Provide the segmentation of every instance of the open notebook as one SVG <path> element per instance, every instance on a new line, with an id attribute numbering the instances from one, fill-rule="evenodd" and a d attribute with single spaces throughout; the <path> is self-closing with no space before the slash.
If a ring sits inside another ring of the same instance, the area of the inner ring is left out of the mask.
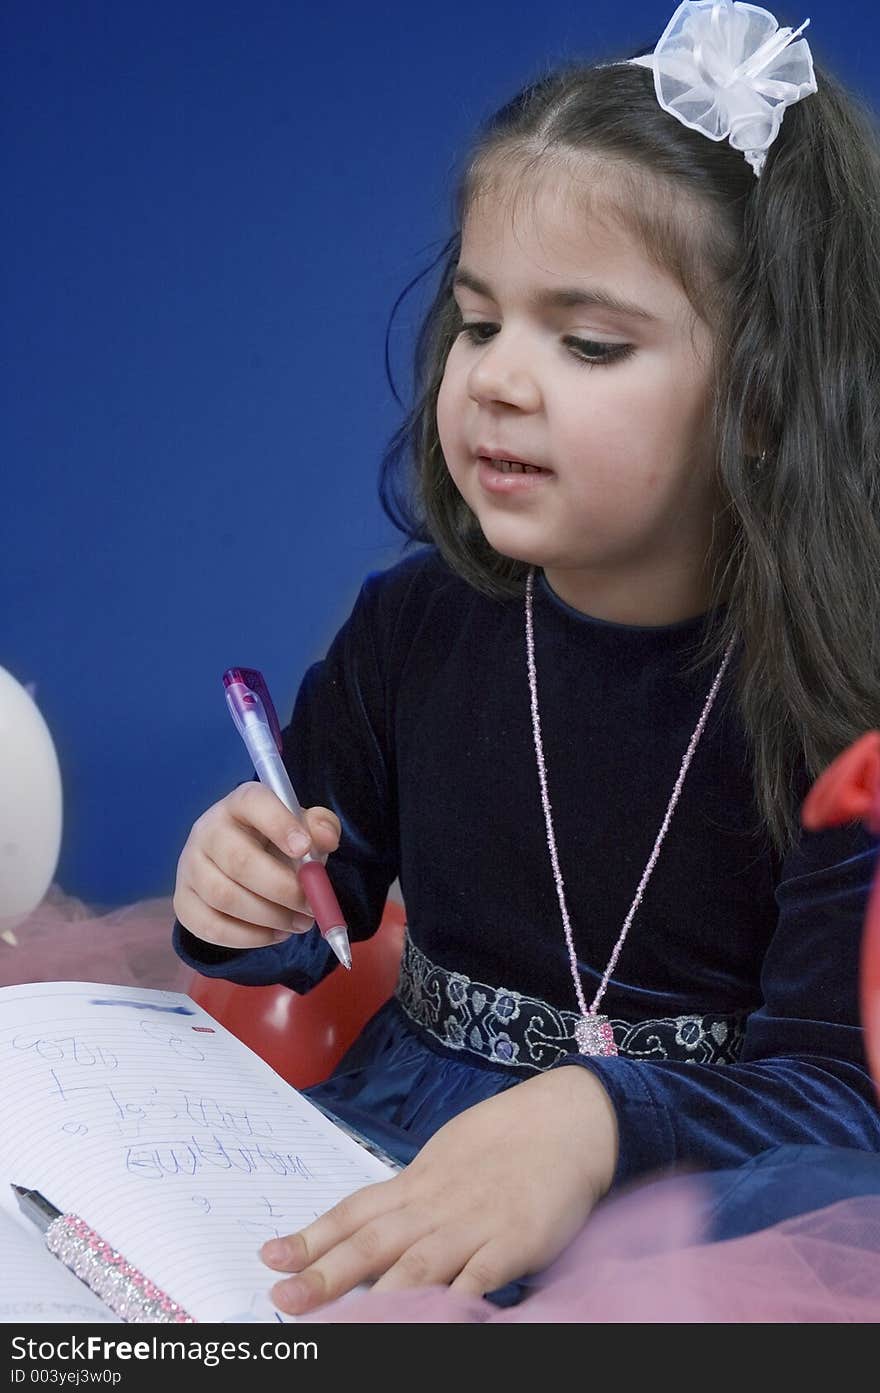
<path id="1" fill-rule="evenodd" d="M 40 1232 L 15 1210 L 10 1184 L 38 1191 L 61 1212 L 76 1214 L 162 1292 L 200 1323 L 280 1320 L 267 1291 L 277 1277 L 258 1258 L 264 1240 L 297 1230 L 361 1186 L 393 1176 L 394 1164 L 367 1150 L 273 1071 L 265 1062 L 183 993 L 76 982 L 48 982 L 0 988 L 0 1250 L 0 1321 L 91 1321 L 120 1319 L 48 1249 Z"/>

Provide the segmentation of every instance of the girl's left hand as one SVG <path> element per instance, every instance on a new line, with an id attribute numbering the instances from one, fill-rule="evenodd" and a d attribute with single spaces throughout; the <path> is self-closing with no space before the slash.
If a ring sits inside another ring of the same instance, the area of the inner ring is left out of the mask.
<path id="1" fill-rule="evenodd" d="M 593 1072 L 575 1065 L 561 1067 L 527 1080 L 466 1110 L 441 1127 L 400 1174 L 357 1191 L 299 1232 L 264 1244 L 260 1256 L 272 1269 L 297 1275 L 275 1284 L 270 1295 L 280 1311 L 300 1316 L 374 1278 L 373 1291 L 446 1284 L 465 1295 L 481 1296 L 548 1265 L 573 1238 L 610 1185 L 617 1159 L 617 1119 L 608 1094 Z"/>

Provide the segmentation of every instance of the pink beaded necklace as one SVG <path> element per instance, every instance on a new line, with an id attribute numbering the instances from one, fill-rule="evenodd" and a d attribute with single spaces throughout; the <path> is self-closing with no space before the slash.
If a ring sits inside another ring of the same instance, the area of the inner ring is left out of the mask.
<path id="1" fill-rule="evenodd" d="M 577 968 L 577 961 L 559 866 L 548 792 L 538 704 L 532 614 L 534 567 L 530 567 L 526 583 L 525 606 L 527 660 L 534 739 L 548 845 L 562 918 L 572 977 L 580 1013 L 574 1032 L 580 1054 L 609 1056 L 617 1053 L 612 1028 L 607 1016 L 598 1014 L 598 1009 L 619 956 L 631 923 L 657 859 L 692 758 L 706 723 L 732 652 L 735 639 L 730 641 L 688 746 L 661 826 L 635 896 L 604 972 L 598 991 L 589 1007 L 586 1003 Z"/>

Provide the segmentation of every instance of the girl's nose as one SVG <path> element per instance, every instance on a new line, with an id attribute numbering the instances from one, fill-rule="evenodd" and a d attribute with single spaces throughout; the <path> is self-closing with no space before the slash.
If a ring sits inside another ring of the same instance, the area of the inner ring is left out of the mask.
<path id="1" fill-rule="evenodd" d="M 515 346 L 511 338 L 502 343 L 502 335 L 497 335 L 491 341 L 483 346 L 476 361 L 471 368 L 468 379 L 469 394 L 477 403 L 502 402 L 515 406 L 522 410 L 535 410 L 540 403 L 540 393 L 535 374 L 522 344 Z"/>

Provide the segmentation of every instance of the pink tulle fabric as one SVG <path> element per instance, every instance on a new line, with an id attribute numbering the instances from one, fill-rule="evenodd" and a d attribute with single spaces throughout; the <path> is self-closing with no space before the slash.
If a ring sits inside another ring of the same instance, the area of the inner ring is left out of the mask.
<path id="1" fill-rule="evenodd" d="M 603 1205 L 559 1259 L 543 1272 L 523 1301 L 506 1309 L 442 1286 L 399 1292 L 366 1291 L 351 1295 L 310 1314 L 310 1320 L 328 1323 L 880 1323 L 880 1195 L 852 1198 L 737 1239 L 700 1245 L 697 1212 L 701 1192 L 698 1179 L 686 1179 L 657 1191 L 646 1185 Z"/>
<path id="2" fill-rule="evenodd" d="M 53 884 L 41 904 L 5 937 L 0 936 L 0 986 L 47 981 L 91 981 L 185 991 L 192 974 L 175 954 L 171 945 L 171 927 L 175 919 L 170 897 L 140 900 L 116 909 L 103 909 L 65 893 L 57 884 Z"/>
<path id="3" fill-rule="evenodd" d="M 564 1253 L 534 1281 L 524 1301 L 506 1309 L 442 1286 L 387 1294 L 380 1291 L 355 1292 L 309 1316 L 310 1320 L 337 1323 L 562 1323 L 621 1322 L 734 1323 L 833 1322 L 880 1323 L 880 1195 L 848 1199 L 741 1238 L 715 1243 L 700 1242 L 702 1184 L 696 1175 L 660 1186 L 642 1185 L 603 1204 Z M 0 937 L 0 985 L 57 980 L 93 981 L 187 991 L 192 975 L 170 948 L 170 931 L 174 916 L 170 897 L 145 900 L 108 910 L 84 903 L 53 885 L 41 905 L 14 930 L 11 943 Z"/>

